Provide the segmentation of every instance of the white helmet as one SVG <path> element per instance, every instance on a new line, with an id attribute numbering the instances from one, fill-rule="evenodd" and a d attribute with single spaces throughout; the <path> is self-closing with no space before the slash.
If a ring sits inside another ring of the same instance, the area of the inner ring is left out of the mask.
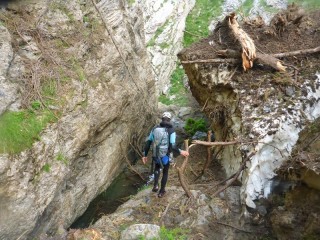
<path id="1" fill-rule="evenodd" d="M 169 112 L 164 112 L 162 116 L 162 118 L 166 118 L 171 119 L 171 113 Z"/>

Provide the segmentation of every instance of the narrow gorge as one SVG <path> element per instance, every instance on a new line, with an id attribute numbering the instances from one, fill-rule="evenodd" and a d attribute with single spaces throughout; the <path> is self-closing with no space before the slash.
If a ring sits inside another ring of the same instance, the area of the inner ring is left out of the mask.
<path id="1" fill-rule="evenodd" d="M 34 0 L 20 1 L 2 1 L 0 5 L 0 240 L 23 239 L 51 240 L 56 239 L 303 239 L 317 239 L 320 235 L 320 183 L 319 147 L 320 83 L 319 55 L 320 39 L 320 4 L 311 0 L 300 6 L 284 0 L 225 1 L 115 0 L 50 0 L 46 1 Z M 163 111 L 169 111 L 174 115 L 173 122 L 179 137 L 179 147 L 184 149 L 183 140 L 189 137 L 190 155 L 185 172 L 185 187 L 178 172 L 186 159 L 176 157 L 176 166 L 171 166 L 166 198 L 160 199 L 151 192 L 150 184 L 141 188 L 137 194 L 126 198 L 114 213 L 105 215 L 85 229 L 70 229 L 71 225 L 83 214 L 94 199 L 106 190 L 121 172 L 127 168 L 147 179 L 151 166 L 141 164 L 141 149 L 149 132 L 158 121 Z M 276 56 L 286 68 L 283 72 L 257 61 L 246 71 L 238 57 L 222 55 L 226 50 L 240 53 L 241 47 L 228 28 L 228 17 L 232 12 L 236 12 L 240 26 L 253 40 L 258 53 Z M 217 145 L 210 148 L 200 145 L 191 145 L 195 137 L 185 129 L 189 120 L 206 122 L 206 131 L 213 131 Z M 279 55 L 306 49 L 311 50 L 306 54 Z"/>

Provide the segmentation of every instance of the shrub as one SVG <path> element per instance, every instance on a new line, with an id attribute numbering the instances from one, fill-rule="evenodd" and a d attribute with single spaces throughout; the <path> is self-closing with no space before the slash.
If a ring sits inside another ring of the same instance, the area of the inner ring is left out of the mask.
<path id="1" fill-rule="evenodd" d="M 202 119 L 196 119 L 188 118 L 186 122 L 186 124 L 184 128 L 187 133 L 191 136 L 193 136 L 197 131 L 206 132 L 207 132 L 206 120 L 205 122 L 205 120 L 201 118 Z"/>

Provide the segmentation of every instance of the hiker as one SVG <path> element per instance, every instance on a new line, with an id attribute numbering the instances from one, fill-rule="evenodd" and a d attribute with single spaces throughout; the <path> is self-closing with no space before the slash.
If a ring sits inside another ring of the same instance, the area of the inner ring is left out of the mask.
<path id="1" fill-rule="evenodd" d="M 141 158 L 144 164 L 148 161 L 147 156 L 151 145 L 153 142 L 153 153 L 152 160 L 155 161 L 154 178 L 154 185 L 152 191 L 154 192 L 158 192 L 159 188 L 158 180 L 159 182 L 160 169 L 163 168 L 163 173 L 161 181 L 161 187 L 157 197 L 163 197 L 165 193 L 165 189 L 168 177 L 168 173 L 171 159 L 170 158 L 171 153 L 174 153 L 176 155 L 189 156 L 189 152 L 179 149 L 175 144 L 176 138 L 176 134 L 172 125 L 170 122 L 171 118 L 171 114 L 168 112 L 164 112 L 162 116 L 162 120 L 160 124 L 152 129 L 145 146 L 144 157 Z"/>

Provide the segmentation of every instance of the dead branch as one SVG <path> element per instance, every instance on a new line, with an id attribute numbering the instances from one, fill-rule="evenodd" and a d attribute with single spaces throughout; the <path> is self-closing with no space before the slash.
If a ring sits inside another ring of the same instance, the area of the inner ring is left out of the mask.
<path id="1" fill-rule="evenodd" d="M 186 181 L 184 174 L 185 169 L 188 162 L 188 157 L 185 157 L 185 158 L 180 168 L 178 167 L 177 167 L 179 179 L 180 182 L 182 187 L 186 193 L 189 198 L 193 198 L 193 196 Z M 189 150 L 188 140 L 184 140 L 185 144 L 186 151 L 190 151 Z"/>
<path id="2" fill-rule="evenodd" d="M 188 164 L 189 157 L 187 157 L 189 156 L 185 157 L 181 167 L 181 168 L 183 174 L 186 168 L 187 162 Z M 185 140 L 184 142 L 186 150 L 186 151 L 190 151 L 189 150 L 188 140 Z"/>
<path id="3" fill-rule="evenodd" d="M 146 181 L 142 175 L 132 166 L 127 156 L 123 150 L 122 146 L 120 144 L 121 151 L 124 152 L 124 156 L 127 163 L 130 169 L 135 173 L 144 181 Z"/>
<path id="4" fill-rule="evenodd" d="M 193 140 L 192 143 L 195 144 L 207 146 L 221 146 L 232 145 L 242 143 L 238 141 L 224 142 L 209 142 L 198 140 Z"/>
<path id="5" fill-rule="evenodd" d="M 193 196 L 191 192 L 187 183 L 186 183 L 184 175 L 182 169 L 178 167 L 177 169 L 178 171 L 179 180 L 181 184 L 182 187 L 186 193 L 189 198 L 193 198 Z"/>
<path id="6" fill-rule="evenodd" d="M 270 54 L 274 57 L 278 57 L 279 58 L 293 56 L 306 54 L 310 54 L 320 52 L 320 46 L 318 46 L 318 47 L 310 49 L 296 50 L 298 51 L 286 52 L 282 53 Z"/>
<path id="7" fill-rule="evenodd" d="M 223 187 L 212 194 L 212 198 L 213 197 L 217 195 L 221 192 L 228 188 L 238 177 L 243 170 L 244 170 L 246 166 L 246 162 L 256 153 L 254 152 L 253 152 L 249 154 L 243 161 L 239 169 L 236 173 L 231 176 L 233 176 L 229 182 Z"/>
<path id="8" fill-rule="evenodd" d="M 212 150 L 210 146 L 208 147 L 207 148 L 207 159 L 204 165 L 202 172 L 204 173 L 206 169 L 207 169 L 210 164 L 212 160 Z M 212 131 L 208 131 L 207 136 L 207 140 L 210 144 L 211 141 Z"/>
<path id="9" fill-rule="evenodd" d="M 138 156 L 142 158 L 143 156 L 141 152 L 140 150 L 139 152 L 139 149 L 131 143 L 130 144 L 132 148 L 136 153 L 137 155 L 138 153 Z"/>
<path id="10" fill-rule="evenodd" d="M 280 60 L 279 60 L 272 55 L 260 53 L 258 51 L 256 54 L 255 62 L 267 65 L 279 71 L 285 71 L 285 67 L 281 64 Z M 231 58 L 239 58 L 241 57 L 241 53 L 232 49 L 228 49 L 224 50 L 221 50 L 217 51 L 218 55 L 221 56 Z"/>
<path id="11" fill-rule="evenodd" d="M 201 111 L 203 112 L 205 110 L 207 103 L 209 99 L 208 97 L 207 100 L 206 100 L 204 105 L 203 106 L 202 110 Z"/>
<path id="12" fill-rule="evenodd" d="M 240 44 L 242 48 L 241 56 L 242 60 L 242 65 L 245 72 L 248 69 L 252 68 L 254 59 L 256 58 L 256 50 L 255 45 L 253 41 L 246 32 L 242 29 L 240 27 L 236 19 L 236 17 L 235 13 L 233 13 L 228 16 L 228 25 L 232 32 L 234 36 L 238 41 Z"/>
<path id="13" fill-rule="evenodd" d="M 310 54 L 320 52 L 320 46 L 315 48 L 310 49 L 306 49 L 289 52 L 270 54 L 256 53 L 255 62 L 267 65 L 279 71 L 285 71 L 285 67 L 278 58 L 307 54 Z M 220 50 L 216 52 L 219 56 L 228 57 L 224 59 L 219 58 L 215 59 L 203 59 L 188 61 L 182 61 L 180 62 L 185 64 L 194 63 L 237 63 L 239 62 L 238 58 L 243 57 L 241 53 L 236 51 L 232 49 L 228 49 L 224 50 Z"/>
<path id="14" fill-rule="evenodd" d="M 185 61 L 181 61 L 182 64 L 201 63 L 237 63 L 241 62 L 237 59 L 232 58 L 230 59 L 224 59 L 218 58 L 216 59 L 211 59 L 199 60 L 201 59 L 195 60 Z"/>
<path id="15" fill-rule="evenodd" d="M 258 63 L 264 64 L 273 68 L 279 71 L 286 71 L 286 67 L 282 65 L 281 61 L 274 57 L 274 56 L 267 54 L 257 53 L 256 60 L 257 64 Z"/>
<path id="16" fill-rule="evenodd" d="M 168 211 L 168 210 L 170 206 L 170 203 L 172 202 L 169 202 L 164 211 L 161 217 L 160 221 L 160 225 L 163 225 L 163 221 L 164 217 Z"/>
<path id="17" fill-rule="evenodd" d="M 241 229 L 232 225 L 231 225 L 224 223 L 215 221 L 211 222 L 214 223 L 230 227 L 235 229 L 239 231 L 241 231 L 247 233 L 256 233 L 254 232 L 249 231 L 242 229 Z"/>
<path id="18" fill-rule="evenodd" d="M 197 173 L 193 170 L 193 169 L 189 164 L 189 168 L 191 172 L 192 173 L 197 177 L 199 177 Z"/>
<path id="19" fill-rule="evenodd" d="M 214 188 L 225 183 L 229 180 L 233 178 L 236 174 L 237 173 L 232 174 L 231 176 L 226 179 L 222 181 L 221 181 L 210 188 Z"/>

